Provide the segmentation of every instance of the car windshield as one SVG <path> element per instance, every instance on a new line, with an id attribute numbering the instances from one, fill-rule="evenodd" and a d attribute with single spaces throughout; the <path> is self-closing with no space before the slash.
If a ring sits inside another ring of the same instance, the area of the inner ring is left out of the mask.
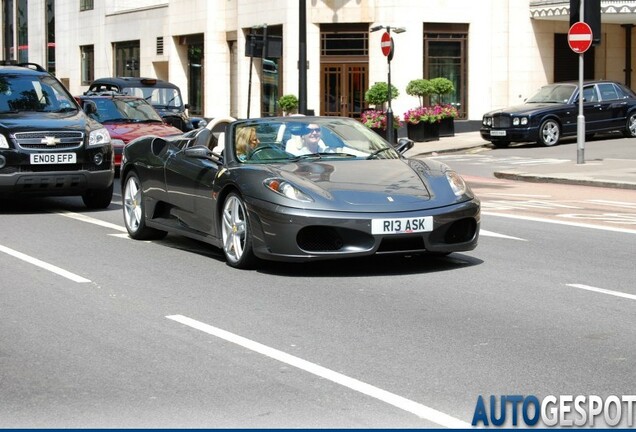
<path id="1" fill-rule="evenodd" d="M 68 112 L 77 110 L 77 105 L 59 82 L 50 76 L 26 75 L 2 75 L 0 78 L 0 113 L 13 113 L 25 111 L 48 112 Z"/>
<path id="2" fill-rule="evenodd" d="M 396 159 L 400 157 L 399 153 L 382 138 L 355 119 L 337 118 L 312 118 L 290 117 L 290 120 L 272 119 L 257 119 L 240 122 L 235 126 L 233 147 L 235 158 L 244 163 L 283 163 L 304 161 L 370 159 Z"/>
<path id="3" fill-rule="evenodd" d="M 542 87 L 538 92 L 531 97 L 527 99 L 526 103 L 567 103 L 571 98 L 576 89 L 576 86 L 569 84 L 555 84 Z"/>
<path id="4" fill-rule="evenodd" d="M 144 99 L 154 107 L 166 109 L 175 108 L 181 108 L 183 104 L 180 93 L 177 89 L 170 88 L 148 87 L 128 87 L 123 89 L 123 92 L 128 95 L 139 97 Z"/>
<path id="5" fill-rule="evenodd" d="M 142 99 L 122 98 L 95 98 L 89 100 L 96 105 L 97 112 L 89 114 L 91 117 L 102 123 L 125 122 L 163 122 L 161 118 L 152 106 Z"/>

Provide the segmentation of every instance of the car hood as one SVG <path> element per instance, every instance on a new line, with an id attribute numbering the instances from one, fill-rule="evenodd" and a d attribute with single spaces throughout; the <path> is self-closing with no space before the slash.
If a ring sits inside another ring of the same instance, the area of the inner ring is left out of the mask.
<path id="1" fill-rule="evenodd" d="M 163 123 L 134 123 L 112 124 L 105 123 L 104 125 L 113 139 L 120 139 L 127 143 L 132 140 L 142 136 L 151 135 L 164 137 L 174 135 L 179 135 L 183 133 L 179 129 Z"/>
<path id="2" fill-rule="evenodd" d="M 65 130 L 86 132 L 87 125 L 94 129 L 98 124 L 87 118 L 80 110 L 72 112 L 64 113 L 55 113 L 35 112 L 27 111 L 15 113 L 0 113 L 0 130 L 9 130 L 13 133 L 19 132 L 32 131 Z"/>
<path id="3" fill-rule="evenodd" d="M 484 115 L 491 115 L 503 113 L 505 114 L 524 115 L 530 115 L 547 110 L 551 110 L 565 107 L 570 105 L 558 103 L 527 103 L 495 110 L 489 112 Z"/>
<path id="4" fill-rule="evenodd" d="M 344 211 L 367 212 L 397 212 L 418 210 L 437 207 L 450 204 L 449 200 L 453 201 L 457 199 L 452 192 L 444 172 L 446 166 L 437 162 L 412 159 L 392 159 L 390 160 L 353 160 L 301 162 L 274 167 L 270 166 L 271 174 L 292 183 L 313 199 L 312 208 Z M 283 198 L 289 204 L 291 200 Z"/>

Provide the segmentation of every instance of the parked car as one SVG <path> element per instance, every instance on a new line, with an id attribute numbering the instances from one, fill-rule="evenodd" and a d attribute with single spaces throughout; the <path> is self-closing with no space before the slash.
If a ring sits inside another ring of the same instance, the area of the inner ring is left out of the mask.
<path id="1" fill-rule="evenodd" d="M 557 145 L 562 137 L 577 136 L 577 125 L 579 93 L 578 82 L 564 82 L 544 86 L 534 95 L 526 100 L 522 105 L 491 111 L 483 116 L 480 132 L 483 139 L 490 141 L 497 147 L 505 147 L 514 142 L 536 142 L 545 146 Z M 586 138 L 600 132 L 621 131 L 626 137 L 636 137 L 636 96 L 632 90 L 620 83 L 609 81 L 590 81 L 584 83 L 583 94 Z"/>
<path id="2" fill-rule="evenodd" d="M 98 94 L 109 91 L 143 98 L 150 103 L 167 123 L 185 132 L 196 128 L 205 126 L 205 120 L 196 117 L 196 121 L 190 118 L 186 110 L 190 107 L 184 102 L 179 87 L 169 82 L 154 78 L 138 77 L 107 77 L 95 80 L 90 85 L 88 91 L 83 94 L 90 95 Z"/>
<path id="3" fill-rule="evenodd" d="M 320 260 L 380 254 L 444 254 L 473 250 L 477 246 L 480 222 L 480 203 L 458 173 L 439 161 L 406 158 L 400 153 L 414 144 L 405 138 L 395 148 L 355 119 L 336 117 L 267 117 L 230 122 L 220 137 L 213 135 L 218 119 L 202 129 L 172 138 L 141 138 L 125 147 L 121 175 L 125 225 L 130 236 L 135 239 L 161 238 L 169 231 L 200 240 L 222 249 L 229 266 L 248 269 L 261 259 L 285 261 Z M 310 136 L 321 141 L 319 152 L 295 155 L 285 150 L 291 142 L 297 151 L 299 138 Z"/>
<path id="4" fill-rule="evenodd" d="M 90 117 L 104 125 L 110 135 L 114 150 L 114 160 L 116 169 L 119 169 L 124 146 L 134 139 L 142 136 L 153 135 L 163 137 L 167 136 L 180 135 L 182 131 L 166 123 L 152 106 L 142 98 L 119 95 L 98 95 L 94 96 L 80 96 L 76 98 Z"/>
<path id="5" fill-rule="evenodd" d="M 107 208 L 112 200 L 114 172 L 113 150 L 108 131 L 103 126 L 86 115 L 77 102 L 60 81 L 37 64 L 14 64 L 5 61 L 0 67 L 0 197 L 21 197 L 39 195 L 80 195 L 88 208 Z"/>

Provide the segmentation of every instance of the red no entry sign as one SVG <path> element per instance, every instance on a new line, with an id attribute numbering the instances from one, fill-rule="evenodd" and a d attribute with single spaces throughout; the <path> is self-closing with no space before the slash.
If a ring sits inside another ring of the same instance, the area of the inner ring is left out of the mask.
<path id="1" fill-rule="evenodd" d="M 583 53 L 589 49 L 592 43 L 592 31 L 590 27 L 587 23 L 583 22 L 576 22 L 570 27 L 568 34 L 568 43 L 571 49 L 576 53 Z"/>
<path id="2" fill-rule="evenodd" d="M 382 52 L 384 56 L 388 56 L 391 54 L 392 48 L 392 43 L 390 35 L 388 32 L 384 32 L 381 38 L 381 46 Z"/>

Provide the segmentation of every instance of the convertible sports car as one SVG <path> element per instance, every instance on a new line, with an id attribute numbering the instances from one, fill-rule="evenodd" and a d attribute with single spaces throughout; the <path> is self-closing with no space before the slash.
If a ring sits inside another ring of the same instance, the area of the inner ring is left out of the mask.
<path id="1" fill-rule="evenodd" d="M 441 254 L 472 250 L 477 246 L 480 223 L 480 202 L 457 173 L 439 161 L 406 158 L 401 154 L 414 144 L 404 138 L 395 148 L 356 120 L 348 118 L 291 116 L 242 120 L 218 119 L 201 128 L 173 138 L 150 136 L 138 138 L 125 147 L 121 172 L 125 227 L 133 239 L 156 239 L 173 232 L 206 242 L 223 250 L 228 266 L 251 269 L 260 260 L 301 261 L 393 253 L 410 254 L 418 253 Z"/>

